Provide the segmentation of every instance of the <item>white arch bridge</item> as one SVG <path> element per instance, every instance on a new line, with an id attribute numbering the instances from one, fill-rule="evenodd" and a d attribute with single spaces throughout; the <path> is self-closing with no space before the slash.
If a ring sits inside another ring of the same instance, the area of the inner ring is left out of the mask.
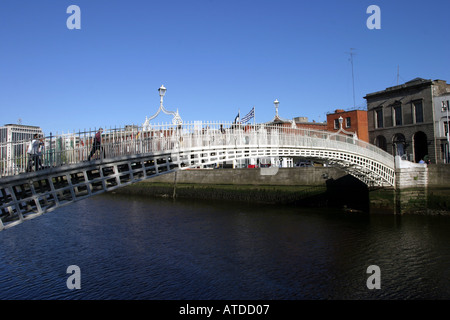
<path id="1" fill-rule="evenodd" d="M 174 171 L 234 162 L 244 159 L 272 159 L 287 158 L 304 158 L 338 166 L 370 186 L 395 186 L 395 169 L 393 156 L 372 145 L 345 135 L 335 134 L 329 132 L 261 124 L 251 125 L 239 125 L 228 123 L 207 123 L 195 122 L 181 125 L 152 125 L 144 127 L 133 126 L 104 130 L 102 134 L 102 148 L 96 152 L 92 161 L 87 160 L 90 152 L 95 131 L 73 133 L 47 137 L 43 139 L 41 160 L 42 166 L 38 171 L 26 172 L 28 159 L 25 151 L 30 141 L 1 144 L 0 213 L 0 231 L 73 202 L 149 178 Z"/>

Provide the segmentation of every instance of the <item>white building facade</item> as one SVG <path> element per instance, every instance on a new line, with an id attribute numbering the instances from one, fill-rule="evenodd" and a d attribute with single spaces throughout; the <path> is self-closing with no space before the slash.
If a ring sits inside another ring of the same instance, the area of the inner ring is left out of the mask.
<path id="1" fill-rule="evenodd" d="M 43 131 L 40 127 L 17 124 L 6 124 L 0 128 L 0 170 L 5 171 L 13 171 L 17 169 L 18 164 L 14 163 L 13 159 L 26 158 L 26 150 L 23 150 L 23 143 L 18 143 L 28 140 L 32 141 L 34 134 L 43 135 Z M 23 165 L 22 163 L 19 165 Z"/>
<path id="2" fill-rule="evenodd" d="M 450 92 L 442 95 L 434 97 L 434 116 L 435 138 L 436 147 L 439 154 L 439 158 L 446 163 L 450 163 L 449 135 L 450 117 Z"/>

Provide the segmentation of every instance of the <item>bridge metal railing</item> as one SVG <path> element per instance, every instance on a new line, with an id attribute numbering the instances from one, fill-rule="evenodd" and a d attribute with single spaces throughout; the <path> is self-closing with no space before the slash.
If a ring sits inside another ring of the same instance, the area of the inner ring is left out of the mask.
<path id="1" fill-rule="evenodd" d="M 236 147 L 249 146 L 288 147 L 301 147 L 338 150 L 356 154 L 373 159 L 393 168 L 394 164 L 393 156 L 375 146 L 348 136 L 330 132 L 284 126 L 262 124 L 244 125 L 227 122 L 201 122 L 197 121 L 180 125 L 166 124 L 156 124 L 144 127 L 140 126 L 126 126 L 122 128 L 104 128 L 100 150 L 95 150 L 92 160 L 165 151 L 171 151 L 190 150 L 196 148 Z M 40 138 L 42 142 L 39 155 L 40 163 L 39 169 L 55 167 L 87 161 L 90 154 L 93 149 L 93 141 L 97 130 L 87 130 L 76 132 L 44 137 Z M 0 143 L 0 177 L 12 176 L 26 172 L 30 162 L 30 156 L 26 153 L 31 140 Z"/>

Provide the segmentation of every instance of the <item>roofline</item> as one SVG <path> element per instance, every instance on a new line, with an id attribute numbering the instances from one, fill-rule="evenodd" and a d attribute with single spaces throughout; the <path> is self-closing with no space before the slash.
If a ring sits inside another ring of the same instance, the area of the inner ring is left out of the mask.
<path id="1" fill-rule="evenodd" d="M 26 125 L 18 124 L 6 124 L 2 127 L 11 126 L 16 126 L 29 128 L 33 128 L 42 130 L 41 127 L 37 126 Z"/>
<path id="2" fill-rule="evenodd" d="M 390 87 L 387 87 L 386 89 L 372 93 L 366 94 L 367 95 L 362 98 L 367 99 L 368 97 L 372 97 L 376 96 L 381 95 L 395 91 L 399 91 L 404 89 L 423 86 L 430 85 L 434 84 L 435 80 L 427 79 L 422 79 L 425 81 L 420 81 L 416 80 L 416 81 L 412 80 L 401 85 L 394 86 Z"/>
<path id="3" fill-rule="evenodd" d="M 350 110 L 344 110 L 339 112 L 335 112 L 336 110 L 333 112 L 327 112 L 326 115 L 341 114 L 347 113 L 360 112 L 367 112 L 367 109 L 352 109 Z"/>

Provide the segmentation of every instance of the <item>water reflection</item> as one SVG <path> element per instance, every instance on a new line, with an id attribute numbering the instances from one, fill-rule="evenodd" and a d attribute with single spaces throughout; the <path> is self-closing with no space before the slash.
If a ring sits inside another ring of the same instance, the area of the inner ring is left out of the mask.
<path id="1" fill-rule="evenodd" d="M 446 217 L 400 216 L 346 214 L 332 209 L 317 209 L 210 202 L 176 201 L 107 194 L 79 202 L 0 233 L 3 249 L 0 253 L 0 298 L 19 299 L 294 299 L 448 299 L 450 295 L 449 282 L 450 258 L 447 248 L 450 238 L 450 220 Z M 65 285 L 67 277 L 66 267 L 73 264 L 79 265 L 82 273 L 82 290 L 69 291 Z M 374 264 L 381 268 L 381 290 L 367 290 L 367 267 Z"/>

